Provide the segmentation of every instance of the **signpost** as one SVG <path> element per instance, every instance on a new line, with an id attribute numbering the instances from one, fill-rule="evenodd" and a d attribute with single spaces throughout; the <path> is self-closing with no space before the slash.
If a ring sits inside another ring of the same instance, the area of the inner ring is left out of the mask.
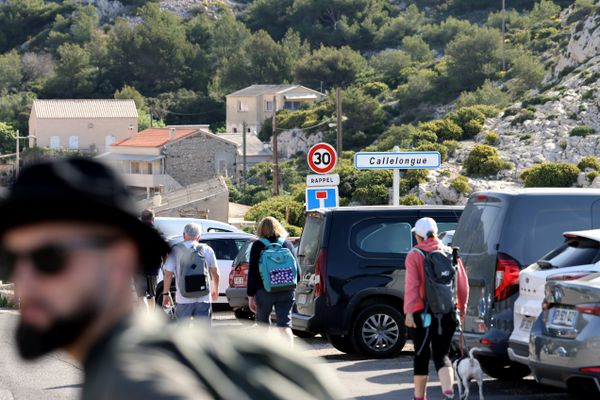
<path id="1" fill-rule="evenodd" d="M 334 169 L 337 162 L 337 154 L 333 146 L 326 143 L 318 143 L 310 148 L 307 155 L 307 160 L 309 167 L 317 175 L 308 175 L 306 180 L 307 184 L 306 195 L 306 209 L 311 210 L 315 209 L 337 207 L 339 203 L 338 196 L 338 187 L 340 179 L 338 174 L 328 174 Z"/>
<path id="2" fill-rule="evenodd" d="M 355 168 L 363 170 L 366 169 L 393 169 L 392 205 L 399 206 L 399 192 L 400 174 L 399 170 L 404 169 L 433 169 L 441 167 L 441 154 L 438 152 L 400 152 L 397 146 L 390 152 L 356 152 L 354 160 Z"/>

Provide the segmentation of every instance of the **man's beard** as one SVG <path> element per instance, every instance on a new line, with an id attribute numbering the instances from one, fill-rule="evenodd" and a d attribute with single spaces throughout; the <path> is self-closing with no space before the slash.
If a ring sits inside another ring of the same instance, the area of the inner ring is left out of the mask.
<path id="1" fill-rule="evenodd" d="M 32 360 L 58 349 L 63 348 L 71 344 L 79 338 L 85 330 L 99 314 L 99 307 L 88 302 L 87 304 L 68 317 L 60 318 L 56 318 L 48 328 L 42 329 L 33 326 L 22 321 L 20 321 L 16 331 L 16 342 L 19 353 L 24 360 Z"/>

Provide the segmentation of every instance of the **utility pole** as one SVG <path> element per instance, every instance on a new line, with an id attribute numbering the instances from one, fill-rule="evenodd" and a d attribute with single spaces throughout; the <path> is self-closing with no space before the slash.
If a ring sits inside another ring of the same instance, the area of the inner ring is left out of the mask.
<path id="1" fill-rule="evenodd" d="M 246 171 L 247 163 L 247 147 L 246 134 L 247 128 L 246 121 L 244 121 L 243 124 L 243 141 L 242 145 L 243 155 L 243 173 L 242 171 L 243 184 L 242 182 L 244 192 L 245 192 L 246 186 L 246 177 L 247 169 Z"/>
<path id="2" fill-rule="evenodd" d="M 20 140 L 23 139 L 34 139 L 37 137 L 35 136 L 19 136 L 19 132 L 17 129 L 15 138 L 16 140 L 16 155 L 15 157 L 16 159 L 14 171 L 15 173 L 15 178 L 18 174 L 20 169 Z"/>
<path id="3" fill-rule="evenodd" d="M 506 35 L 505 22 L 506 15 L 505 12 L 505 0 L 502 0 L 502 71 L 506 71 L 505 49 L 505 33 Z"/>
<path id="4" fill-rule="evenodd" d="M 338 87 L 336 90 L 336 127 L 337 131 L 336 150 L 339 157 L 342 157 L 343 142 L 342 137 L 342 108 L 341 89 Z"/>
<path id="5" fill-rule="evenodd" d="M 273 174 L 273 195 L 279 195 L 279 172 L 278 157 L 277 134 L 276 116 L 277 108 L 277 99 L 275 95 L 273 98 L 273 105 L 272 128 L 272 140 Z"/>

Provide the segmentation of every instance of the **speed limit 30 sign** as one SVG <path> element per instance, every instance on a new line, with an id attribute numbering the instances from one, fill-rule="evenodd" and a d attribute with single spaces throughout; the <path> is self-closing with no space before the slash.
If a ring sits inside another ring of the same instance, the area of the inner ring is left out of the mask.
<path id="1" fill-rule="evenodd" d="M 326 143 L 318 143 L 310 148 L 307 157 L 308 164 L 311 170 L 318 174 L 327 174 L 333 170 L 337 161 L 337 154 L 333 146 Z"/>

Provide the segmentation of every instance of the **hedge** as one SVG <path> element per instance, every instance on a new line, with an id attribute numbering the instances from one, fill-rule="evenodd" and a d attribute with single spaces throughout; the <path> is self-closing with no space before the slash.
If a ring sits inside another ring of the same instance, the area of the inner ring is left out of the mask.
<path id="1" fill-rule="evenodd" d="M 497 149 L 488 145 L 482 144 L 477 144 L 471 151 L 464 162 L 463 165 L 468 176 L 487 176 L 494 175 L 503 170 L 511 168 L 511 164 L 505 161 L 500 158 Z"/>
<path id="2" fill-rule="evenodd" d="M 578 175 L 580 171 L 578 167 L 572 164 L 564 163 L 545 162 L 534 166 L 524 171 L 521 175 L 526 187 L 572 187 L 577 181 Z"/>

